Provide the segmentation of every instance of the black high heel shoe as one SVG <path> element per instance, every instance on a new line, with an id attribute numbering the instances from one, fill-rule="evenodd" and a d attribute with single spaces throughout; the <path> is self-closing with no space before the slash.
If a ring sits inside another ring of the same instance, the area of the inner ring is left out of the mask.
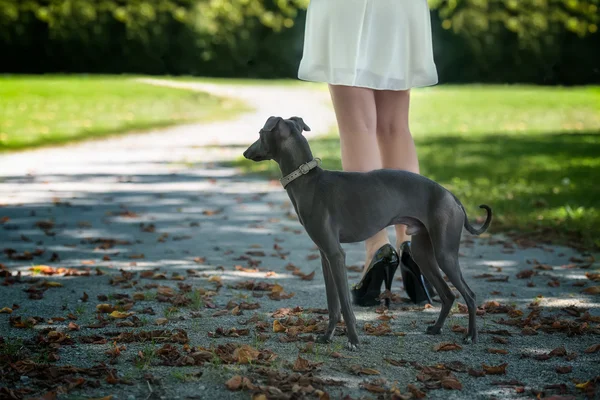
<path id="1" fill-rule="evenodd" d="M 391 290 L 393 277 L 399 264 L 399 256 L 393 246 L 386 244 L 376 252 L 361 281 L 353 287 L 351 291 L 354 304 L 363 307 L 380 305 L 379 297 L 381 293 L 381 286 L 384 281 L 387 290 Z M 389 307 L 390 299 L 386 297 L 385 302 L 387 307 Z"/>
<path id="2" fill-rule="evenodd" d="M 437 294 L 431 285 L 422 274 L 419 267 L 412 257 L 410 249 L 410 241 L 403 242 L 400 249 L 402 253 L 400 264 L 401 273 L 405 290 L 412 302 L 418 304 L 425 302 L 432 304 L 433 302 L 432 298 Z"/>

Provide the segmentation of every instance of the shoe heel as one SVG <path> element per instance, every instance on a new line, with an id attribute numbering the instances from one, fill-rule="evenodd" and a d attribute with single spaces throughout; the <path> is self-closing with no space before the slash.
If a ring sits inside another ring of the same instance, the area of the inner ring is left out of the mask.
<path id="1" fill-rule="evenodd" d="M 395 267 L 393 271 L 391 265 L 386 265 L 384 269 L 385 275 L 384 282 L 386 291 L 387 291 L 391 293 L 392 284 L 395 270 Z M 389 308 L 391 299 L 387 296 L 385 299 L 385 304 L 387 308 Z"/>

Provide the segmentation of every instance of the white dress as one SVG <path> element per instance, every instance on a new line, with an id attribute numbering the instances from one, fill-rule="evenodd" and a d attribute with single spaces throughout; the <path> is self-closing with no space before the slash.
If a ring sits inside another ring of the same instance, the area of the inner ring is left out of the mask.
<path id="1" fill-rule="evenodd" d="M 430 11 L 426 0 L 311 0 L 308 8 L 305 28 L 304 49 L 298 72 L 298 78 L 305 81 L 324 82 L 337 85 L 354 86 L 382 90 L 404 90 L 416 87 L 430 86 L 438 83 L 438 76 L 433 54 Z"/>

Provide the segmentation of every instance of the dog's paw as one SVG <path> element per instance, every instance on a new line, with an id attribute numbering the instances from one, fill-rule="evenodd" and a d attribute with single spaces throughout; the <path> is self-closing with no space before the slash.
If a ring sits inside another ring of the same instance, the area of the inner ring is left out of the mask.
<path id="1" fill-rule="evenodd" d="M 352 342 L 347 342 L 346 347 L 347 350 L 352 351 L 358 351 L 359 349 L 358 343 L 356 344 L 350 343 Z"/>
<path id="2" fill-rule="evenodd" d="M 434 325 L 427 327 L 426 331 L 425 333 L 429 335 L 437 335 L 441 334 L 441 328 L 437 327 Z"/>
<path id="3" fill-rule="evenodd" d="M 331 336 L 327 335 L 319 335 L 316 340 L 317 343 L 323 344 L 327 344 L 331 343 Z"/>
<path id="4" fill-rule="evenodd" d="M 463 343 L 466 344 L 473 344 L 477 343 L 477 335 L 468 335 L 463 338 Z"/>

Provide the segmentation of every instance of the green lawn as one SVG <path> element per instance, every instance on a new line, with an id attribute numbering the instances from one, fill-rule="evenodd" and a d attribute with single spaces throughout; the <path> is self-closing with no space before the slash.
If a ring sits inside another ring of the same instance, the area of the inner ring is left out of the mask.
<path id="1" fill-rule="evenodd" d="M 0 152 L 61 143 L 125 132 L 166 126 L 202 120 L 226 119 L 250 108 L 240 102 L 191 91 L 158 87 L 136 82 L 132 78 L 115 76 L 0 76 Z"/>
<path id="2" fill-rule="evenodd" d="M 483 213 L 477 206 L 483 202 L 492 206 L 495 217 L 491 231 L 517 232 L 528 237 L 600 250 L 600 88 L 550 88 L 518 86 L 439 86 L 412 91 L 411 128 L 416 142 L 422 173 L 450 189 L 462 200 L 472 220 Z M 334 131 L 327 138 L 310 140 L 314 155 L 323 159 L 325 169 L 341 169 L 338 134 Z M 241 159 L 235 163 L 248 172 L 258 172 L 279 178 L 280 174 L 274 163 L 254 163 Z M 309 125 L 311 116 L 303 116 Z"/>

